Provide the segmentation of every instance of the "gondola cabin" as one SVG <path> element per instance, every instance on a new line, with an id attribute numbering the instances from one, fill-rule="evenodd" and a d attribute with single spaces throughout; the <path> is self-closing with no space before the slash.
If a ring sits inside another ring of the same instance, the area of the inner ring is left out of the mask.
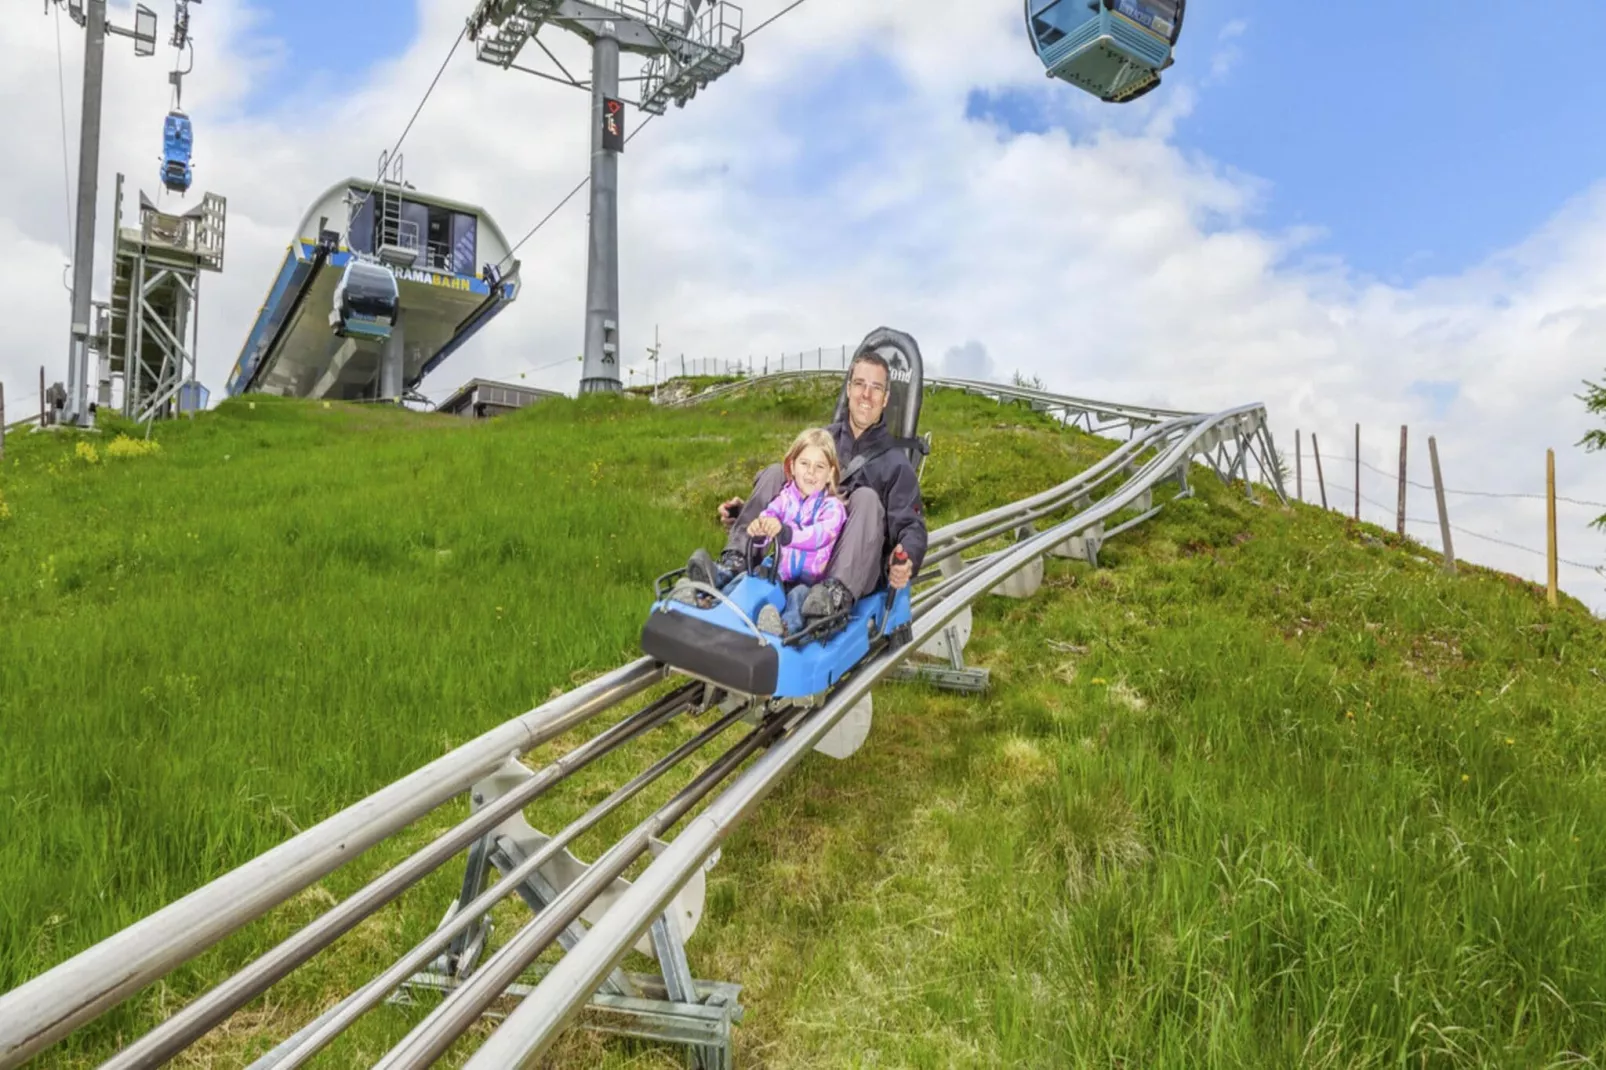
<path id="1" fill-rule="evenodd" d="M 383 265 L 352 258 L 347 264 L 333 295 L 333 307 L 328 320 L 337 335 L 342 337 L 381 341 L 389 338 L 398 314 L 399 290 L 393 271 Z"/>
<path id="2" fill-rule="evenodd" d="M 1024 0 L 1028 34 L 1048 76 L 1059 78 L 1095 95 L 1106 102 L 1119 103 L 1134 100 L 1160 85 L 1160 72 L 1173 63 L 1172 53 L 1181 31 L 1186 0 Z"/>
<path id="3" fill-rule="evenodd" d="M 193 140 L 193 134 L 190 120 L 182 111 L 174 110 L 169 113 L 164 124 L 164 145 L 160 176 L 162 183 L 168 190 L 181 193 L 187 192 L 192 180 L 191 156 Z"/>

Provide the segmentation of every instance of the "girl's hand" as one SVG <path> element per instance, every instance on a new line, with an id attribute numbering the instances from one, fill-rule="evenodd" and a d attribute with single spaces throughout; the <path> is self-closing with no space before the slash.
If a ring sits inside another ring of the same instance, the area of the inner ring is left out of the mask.
<path id="1" fill-rule="evenodd" d="M 748 534 L 755 537 L 759 536 L 772 537 L 779 533 L 781 525 L 777 518 L 765 516 L 757 517 L 749 526 Z"/>

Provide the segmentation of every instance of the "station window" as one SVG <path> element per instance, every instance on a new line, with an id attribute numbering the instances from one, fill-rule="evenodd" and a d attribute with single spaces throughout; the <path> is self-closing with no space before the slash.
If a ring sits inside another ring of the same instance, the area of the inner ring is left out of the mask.
<path id="1" fill-rule="evenodd" d="M 419 266 L 466 276 L 475 276 L 477 267 L 477 217 L 473 214 L 405 200 L 400 203 L 398 234 L 386 235 L 389 242 L 407 247 L 418 247 L 420 253 Z M 364 198 L 365 190 L 353 189 L 353 200 L 363 202 L 351 218 L 346 243 L 352 251 L 367 254 L 376 253 L 376 197 Z"/>
<path id="2" fill-rule="evenodd" d="M 1086 21 L 1093 14 L 1085 0 L 1033 0 L 1031 8 L 1031 29 L 1039 47 L 1052 45 Z"/>
<path id="3" fill-rule="evenodd" d="M 446 271 L 453 270 L 451 250 L 451 223 L 453 213 L 448 209 L 437 206 L 427 206 L 426 244 L 427 260 L 429 268 Z"/>
<path id="4" fill-rule="evenodd" d="M 477 246 L 477 217 L 471 213 L 453 212 L 452 217 L 451 244 L 452 252 L 452 270 L 459 275 L 472 276 L 476 274 Z"/>
<path id="5" fill-rule="evenodd" d="M 1155 14 L 1174 25 L 1176 21 L 1179 4 L 1178 0 L 1143 0 L 1145 6 Z"/>

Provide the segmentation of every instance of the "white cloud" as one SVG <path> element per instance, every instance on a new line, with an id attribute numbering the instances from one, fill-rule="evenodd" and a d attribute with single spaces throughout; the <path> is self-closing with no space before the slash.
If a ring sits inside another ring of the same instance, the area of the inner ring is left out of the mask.
<path id="1" fill-rule="evenodd" d="M 987 381 L 998 381 L 996 371 L 985 346 L 976 340 L 970 340 L 962 345 L 950 347 L 944 355 L 940 364 L 932 369 L 946 376 Z"/>
<path id="2" fill-rule="evenodd" d="M 1216 47 L 1211 54 L 1209 75 L 1204 79 L 1205 84 L 1215 84 L 1225 79 L 1242 59 L 1242 50 L 1237 41 L 1247 32 L 1248 24 L 1244 19 L 1233 19 L 1224 25 L 1218 33 Z"/>
<path id="3" fill-rule="evenodd" d="M 1542 230 L 1489 262 L 1406 286 L 1387 285 L 1305 252 L 1313 231 L 1270 232 L 1256 223 L 1264 182 L 1168 142 L 1211 73 L 1173 67 L 1161 92 L 1117 110 L 1044 78 L 1022 35 L 1017 8 L 933 0 L 918 20 L 886 5 L 838 5 L 815 0 L 755 37 L 740 68 L 632 141 L 621 162 L 623 353 L 639 365 L 658 325 L 666 356 L 756 358 L 851 343 L 881 323 L 912 331 L 931 360 L 985 337 L 987 360 L 1077 394 L 1208 409 L 1264 400 L 1285 451 L 1296 428 L 1320 433 L 1332 482 L 1359 418 L 1366 461 L 1391 471 L 1401 423 L 1411 425 L 1412 477 L 1426 482 L 1425 436 L 1434 434 L 1452 488 L 1540 491 L 1546 446 L 1555 446 L 1563 494 L 1606 501 L 1606 459 L 1573 448 L 1589 423 L 1574 393 L 1606 360 L 1606 186 L 1583 191 Z M 201 374 L 217 395 L 296 222 L 314 195 L 342 175 L 366 175 L 402 128 L 461 24 L 462 3 L 425 0 L 416 44 L 328 98 L 301 90 L 240 0 L 211 0 L 194 15 L 200 47 L 184 99 L 196 122 L 197 187 L 229 197 L 228 270 L 204 281 Z M 585 173 L 586 94 L 476 62 L 464 44 L 406 140 L 407 175 L 417 186 L 485 205 L 515 241 Z M 0 376 L 15 394 L 32 395 L 40 362 L 63 379 L 67 304 L 58 272 L 66 253 L 58 114 L 41 90 L 57 80 L 54 26 L 36 14 L 0 28 L 9 62 L 0 74 L 18 157 L 0 176 L 0 233 L 13 253 L 0 268 Z M 586 204 L 583 192 L 523 249 L 522 298 L 425 385 L 436 397 L 473 375 L 509 376 L 580 352 Z M 115 38 L 108 52 L 97 295 L 105 291 L 112 174 L 153 192 L 169 51 L 139 61 Z M 1542 506 L 1530 500 L 1451 498 L 1457 524 L 1538 549 L 1543 546 Z M 963 116 L 973 88 L 1041 94 L 1060 129 L 1015 137 Z M 1606 558 L 1606 536 L 1584 527 L 1591 511 L 1564 506 L 1562 555 L 1585 561 Z M 1542 578 L 1542 558 L 1458 536 L 1461 556 Z M 64 25 L 68 124 L 76 132 L 81 31 Z M 1606 580 L 1568 568 L 1563 587 L 1606 611 Z M 242 102 L 265 85 L 291 94 L 268 114 L 246 112 Z M 865 100 L 839 84 L 862 73 L 891 88 Z M 1443 415 L 1421 382 L 1460 384 Z M 806 96 L 831 109 L 800 123 L 786 107 Z M 529 380 L 572 390 L 576 374 L 567 366 Z M 1373 474 L 1366 495 L 1392 504 L 1393 485 Z M 559 39 L 560 58 L 585 66 L 585 49 Z M 1430 496 L 1412 489 L 1411 514 L 1432 517 Z M 746 14 L 750 26 L 780 7 L 779 0 Z M 1238 48 L 1242 30 L 1223 34 L 1217 49 Z"/>

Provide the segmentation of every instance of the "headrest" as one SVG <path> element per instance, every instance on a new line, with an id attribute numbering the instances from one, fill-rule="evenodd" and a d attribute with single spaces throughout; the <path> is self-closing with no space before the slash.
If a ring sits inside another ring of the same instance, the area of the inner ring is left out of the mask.
<path id="1" fill-rule="evenodd" d="M 923 366 L 917 343 L 909 334 L 881 326 L 870 332 L 854 351 L 854 357 L 869 352 L 876 353 L 887 361 L 891 375 L 889 398 L 883 417 L 890 434 L 899 439 L 913 439 L 918 435 L 920 410 L 923 394 Z M 847 415 L 848 391 L 853 363 L 850 359 L 848 369 L 844 374 L 833 418 L 834 423 L 845 420 Z"/>

